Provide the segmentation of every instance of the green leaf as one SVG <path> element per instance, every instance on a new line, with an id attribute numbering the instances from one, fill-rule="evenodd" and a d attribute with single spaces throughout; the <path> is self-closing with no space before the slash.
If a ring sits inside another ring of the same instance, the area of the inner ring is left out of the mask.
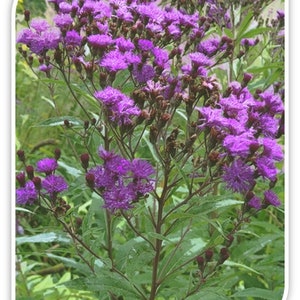
<path id="1" fill-rule="evenodd" d="M 65 235 L 56 233 L 55 232 L 51 232 L 49 233 L 45 233 L 39 234 L 32 236 L 26 236 L 18 237 L 16 238 L 16 242 L 18 246 L 22 244 L 29 243 L 48 243 L 55 242 L 66 243 L 70 243 L 71 241 L 69 237 Z"/>
<path id="2" fill-rule="evenodd" d="M 51 107 L 55 108 L 55 103 L 50 99 L 44 96 L 42 96 L 41 99 L 42 99 L 48 103 L 51 105 L 49 106 L 53 106 Z"/>
<path id="3" fill-rule="evenodd" d="M 50 118 L 35 125 L 35 127 L 47 127 L 60 126 L 64 125 L 64 121 L 67 120 L 69 121 L 71 125 L 79 126 L 83 126 L 83 121 L 75 117 L 71 116 L 62 116 L 60 117 L 56 117 Z"/>
<path id="4" fill-rule="evenodd" d="M 50 253 L 46 253 L 46 254 L 48 257 L 62 262 L 65 266 L 70 267 L 75 269 L 81 273 L 85 275 L 87 274 L 91 274 L 91 271 L 87 265 L 76 261 L 76 260 L 69 258 L 60 256 Z"/>
<path id="5" fill-rule="evenodd" d="M 233 262 L 233 261 L 228 260 L 223 263 L 224 265 L 233 267 L 242 268 L 247 270 L 258 275 L 262 275 L 261 273 L 257 271 L 252 268 L 240 263 Z"/>
<path id="6" fill-rule="evenodd" d="M 246 31 L 249 26 L 250 26 L 253 15 L 253 11 L 249 10 L 249 11 L 245 17 L 242 21 L 239 27 L 236 38 L 238 42 L 242 39 L 243 35 Z"/>
<path id="7" fill-rule="evenodd" d="M 277 291 L 263 289 L 259 288 L 249 288 L 241 291 L 239 291 L 231 296 L 233 298 L 256 297 L 255 298 L 267 300 L 282 299 L 283 291 L 281 290 L 275 290 Z"/>
<path id="8" fill-rule="evenodd" d="M 110 292 L 119 296 L 120 295 L 124 297 L 124 299 L 139 299 L 139 294 L 137 293 L 129 282 L 119 275 L 110 271 L 103 269 L 103 273 L 96 277 L 95 276 L 91 277 L 84 277 L 76 279 L 64 283 L 62 284 L 68 288 L 79 290 L 83 290 L 87 291 L 98 292 L 101 297 L 106 296 Z"/>
<path id="9" fill-rule="evenodd" d="M 175 245 L 175 242 L 173 242 L 169 239 L 164 236 L 164 235 L 156 233 L 157 232 L 149 232 L 146 234 L 150 237 L 160 240 L 166 241 L 170 243 L 174 243 Z"/>
<path id="10" fill-rule="evenodd" d="M 232 199 L 223 199 L 223 200 L 218 197 L 216 197 L 216 199 L 209 197 L 207 197 L 207 199 L 204 198 L 205 201 L 199 200 L 199 204 L 196 205 L 198 206 L 193 207 L 190 213 L 192 213 L 204 215 L 218 209 L 224 208 L 237 205 L 240 205 L 244 203 L 243 201 Z"/>
<path id="11" fill-rule="evenodd" d="M 68 165 L 62 161 L 58 161 L 58 165 L 64 168 L 69 174 L 74 176 L 77 177 L 81 175 L 82 175 L 82 171 L 72 167 Z"/>
<path id="12" fill-rule="evenodd" d="M 16 207 L 16 211 L 27 212 L 25 213 L 35 214 L 35 213 L 29 210 L 22 207 Z"/>
<path id="13" fill-rule="evenodd" d="M 229 29 L 225 27 L 224 29 L 223 29 L 225 34 L 231 39 L 235 39 L 234 38 L 233 32 Z"/>
<path id="14" fill-rule="evenodd" d="M 271 30 L 270 28 L 265 28 L 266 27 L 262 28 L 255 28 L 250 30 L 243 34 L 241 38 L 250 38 L 255 37 L 260 34 L 267 32 Z"/>

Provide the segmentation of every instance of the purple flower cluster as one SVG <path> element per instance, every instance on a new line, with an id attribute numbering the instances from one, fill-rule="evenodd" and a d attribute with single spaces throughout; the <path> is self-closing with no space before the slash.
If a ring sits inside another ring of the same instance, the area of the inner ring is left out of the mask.
<path id="1" fill-rule="evenodd" d="M 223 178 L 227 188 L 235 192 L 245 194 L 254 189 L 258 177 L 276 183 L 278 172 L 275 164 L 283 159 L 283 151 L 281 146 L 277 143 L 276 139 L 280 125 L 279 115 L 283 113 L 284 107 L 282 101 L 279 95 L 268 90 L 259 94 L 256 100 L 247 88 L 236 82 L 232 82 L 230 87 L 231 93 L 228 97 L 221 97 L 217 105 L 211 106 L 207 106 L 196 108 L 200 112 L 199 127 L 200 131 L 209 128 L 214 131 L 214 136 L 217 136 L 222 147 L 224 161 L 223 173 Z M 270 197 L 271 191 L 268 192 L 264 202 L 273 205 L 278 206 L 280 202 L 276 197 Z M 256 208 L 261 207 L 261 202 L 257 196 L 249 201 L 249 206 Z M 226 157 L 230 158 L 226 161 Z"/>
<path id="2" fill-rule="evenodd" d="M 30 24 L 30 29 L 24 29 L 20 31 L 17 37 L 17 43 L 21 43 L 27 45 L 33 53 L 37 54 L 41 54 L 45 53 L 51 49 L 55 49 L 58 45 L 61 39 L 61 33 L 59 29 L 54 27 L 50 27 L 46 20 L 42 19 L 33 19 Z"/>
<path id="3" fill-rule="evenodd" d="M 107 87 L 104 90 L 95 92 L 94 96 L 102 103 L 103 103 L 109 114 L 110 118 L 113 122 L 117 122 L 120 125 L 127 125 L 132 123 L 131 117 L 140 115 L 140 108 L 136 107 L 134 101 L 124 94 L 118 90 L 111 87 Z"/>
<path id="4" fill-rule="evenodd" d="M 63 177 L 59 175 L 54 174 L 58 166 L 56 159 L 50 158 L 44 158 L 37 162 L 35 171 L 37 172 L 44 173 L 46 176 L 42 179 L 37 176 L 28 176 L 28 180 L 26 183 L 26 177 L 24 172 L 17 174 L 16 179 L 20 186 L 16 191 L 16 203 L 21 205 L 32 204 L 39 198 L 39 195 L 48 196 L 51 200 L 55 200 L 58 194 L 68 189 L 68 185 Z M 27 174 L 29 169 L 33 171 L 33 167 L 27 165 Z"/>
<path id="5" fill-rule="evenodd" d="M 151 192 L 154 188 L 154 180 L 149 177 L 155 173 L 155 172 L 152 166 L 147 161 L 140 159 L 135 159 L 130 161 L 112 152 L 107 151 L 100 147 L 99 150 L 99 156 L 103 159 L 103 164 L 90 169 L 86 175 L 87 184 L 92 187 L 97 189 L 101 194 L 105 202 L 104 207 L 112 211 L 120 209 L 127 209 L 131 208 L 133 203 L 138 201 L 142 197 Z"/>

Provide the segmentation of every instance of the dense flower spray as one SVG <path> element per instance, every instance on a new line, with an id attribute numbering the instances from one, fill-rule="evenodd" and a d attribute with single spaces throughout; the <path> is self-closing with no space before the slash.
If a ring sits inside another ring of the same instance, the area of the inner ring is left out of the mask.
<path id="1" fill-rule="evenodd" d="M 275 45 L 270 47 L 273 55 L 281 51 L 275 47 L 284 41 L 284 13 L 280 10 L 272 22 L 261 29 L 261 8 L 269 0 L 249 1 L 157 1 L 145 0 L 75 1 L 52 0 L 54 15 L 52 22 L 24 15 L 28 28 L 23 29 L 16 35 L 19 52 L 34 72 L 52 84 L 64 82 L 82 114 L 58 120 L 64 131 L 78 139 L 72 148 L 81 168 L 73 180 L 85 179 L 84 194 L 88 191 L 91 198 L 97 196 L 104 204 L 98 208 L 105 213 L 107 243 L 103 246 L 111 263 L 111 270 L 129 282 L 126 270 L 118 271 L 112 240 L 113 220 L 122 217 L 133 234 L 148 245 L 142 250 L 152 249 L 150 286 L 131 284 L 141 298 L 154 300 L 165 287 L 163 283 L 179 271 L 180 267 L 168 268 L 174 256 L 184 268 L 192 261 L 196 262 L 198 284 L 182 293 L 182 300 L 197 293 L 205 283 L 231 255 L 229 249 L 235 241 L 234 236 L 252 217 L 266 209 L 280 207 L 282 200 L 276 192 L 276 185 L 282 173 L 280 167 L 284 157 L 281 137 L 284 133 L 284 91 L 282 83 L 263 80 L 253 66 L 253 56 L 266 50 L 261 43 L 268 33 L 274 35 Z M 37 162 L 35 167 L 26 164 L 24 152 L 20 149 L 17 154 L 24 168 L 17 173 L 16 201 L 18 205 L 45 205 L 63 225 L 72 238 L 95 258 L 100 259 L 93 246 L 89 248 L 85 240 L 78 238 L 76 228 L 70 227 L 73 221 L 64 222 L 61 218 L 69 208 L 62 195 L 72 198 L 76 184 L 58 171 L 60 152 L 51 157 L 44 157 Z M 195 219 L 202 222 L 209 220 L 221 234 L 223 242 L 216 243 L 211 232 L 202 239 L 212 239 L 200 253 L 178 255 L 187 234 L 197 232 L 194 226 Z M 214 217 L 202 211 L 225 194 L 233 198 L 225 201 L 239 206 L 224 223 L 209 219 Z M 178 236 L 172 236 L 181 221 L 183 225 Z M 88 222 L 98 215 L 93 206 Z M 85 261 L 93 273 L 98 273 L 92 265 Z M 145 275 L 142 267 L 134 276 Z M 241 7 L 253 7 L 251 14 Z M 241 14 L 239 19 L 234 19 L 236 10 Z M 116 298 L 113 291 L 109 290 L 110 296 Z M 130 254 L 124 266 L 130 261 Z M 234 30 L 240 24 L 240 30 Z"/>

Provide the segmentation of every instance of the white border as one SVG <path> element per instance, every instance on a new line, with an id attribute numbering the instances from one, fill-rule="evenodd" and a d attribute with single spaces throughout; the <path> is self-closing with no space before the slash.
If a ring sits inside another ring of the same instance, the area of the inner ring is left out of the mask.
<path id="1" fill-rule="evenodd" d="M 12 205 L 10 189 L 11 185 L 11 158 L 12 156 L 11 141 L 10 137 L 12 133 L 11 122 L 11 103 L 12 99 L 11 94 L 11 77 L 12 71 L 10 63 L 11 63 L 11 53 L 10 49 L 11 41 L 11 13 L 13 0 L 1 0 L 1 8 L 0 27 L 1 31 L 0 56 L 1 87 L 0 108 L 0 125 L 1 131 L 0 154 L 1 178 L 0 217 L 1 238 L 2 242 L 1 244 L 0 261 L 1 269 L 0 276 L 1 298 L 4 299 L 10 299 L 12 283 L 11 278 L 11 260 L 12 246 L 11 239 L 12 225 L 11 221 L 12 213 Z"/>
<path id="2" fill-rule="evenodd" d="M 17 0 L 2 0 L 0 21 L 1 35 L 0 58 L 1 85 L 0 112 L 1 141 L 0 146 L 1 186 L 0 209 L 1 215 L 0 220 L 1 240 L 0 265 L 5 268 L 0 271 L 1 299 L 15 299 L 14 283 L 15 277 L 14 255 L 15 251 L 14 240 L 15 229 L 14 206 L 11 202 L 12 190 L 14 186 L 14 140 L 15 108 L 14 104 L 15 94 L 14 60 L 15 46 L 15 24 L 14 19 Z M 292 300 L 300 300 L 300 291 L 297 287 L 298 275 L 298 265 L 300 268 L 300 258 L 299 239 L 300 235 L 297 224 L 300 219 L 300 199 L 296 199 L 298 181 L 300 177 L 298 168 L 300 157 L 300 151 L 298 142 L 300 138 L 299 112 L 300 94 L 298 89 L 300 86 L 299 77 L 300 69 L 300 54 L 295 50 L 299 48 L 300 29 L 299 24 L 300 1 L 294 0 L 285 0 L 286 32 L 286 70 L 285 74 L 286 96 L 287 104 L 286 109 L 286 172 L 285 195 L 286 202 L 285 233 L 285 291 L 283 299 Z"/>

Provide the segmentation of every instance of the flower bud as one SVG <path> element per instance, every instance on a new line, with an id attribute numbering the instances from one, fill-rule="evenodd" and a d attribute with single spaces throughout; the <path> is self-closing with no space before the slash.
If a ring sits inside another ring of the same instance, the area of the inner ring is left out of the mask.
<path id="1" fill-rule="evenodd" d="M 26 182 L 25 175 L 25 174 L 26 173 L 22 172 L 16 175 L 16 179 L 18 182 L 20 186 L 20 187 L 24 187 Z"/>
<path id="2" fill-rule="evenodd" d="M 91 121 L 91 125 L 95 126 L 94 125 L 96 124 L 97 120 L 94 118 L 92 118 Z"/>
<path id="3" fill-rule="evenodd" d="M 18 150 L 17 153 L 17 155 L 20 161 L 25 162 L 25 154 L 23 150 Z"/>
<path id="4" fill-rule="evenodd" d="M 212 259 L 213 255 L 213 251 L 211 249 L 207 249 L 205 252 L 205 257 L 206 261 L 210 261 Z"/>
<path id="5" fill-rule="evenodd" d="M 28 10 L 24 10 L 24 17 L 26 22 L 29 22 L 30 18 L 30 11 Z"/>
<path id="6" fill-rule="evenodd" d="M 248 83 L 252 80 L 253 76 L 252 74 L 248 73 L 244 73 L 242 83 L 241 82 L 242 86 L 242 87 L 246 87 Z"/>
<path id="7" fill-rule="evenodd" d="M 89 127 L 89 121 L 85 120 L 87 121 L 84 121 L 84 128 L 86 131 Z"/>
<path id="8" fill-rule="evenodd" d="M 60 160 L 59 159 L 61 155 L 61 150 L 57 148 L 56 150 L 55 148 L 54 155 L 56 160 Z"/>
<path id="9" fill-rule="evenodd" d="M 32 180 L 34 176 L 34 170 L 33 166 L 29 165 L 30 166 L 26 166 L 26 173 L 29 179 Z"/>
<path id="10" fill-rule="evenodd" d="M 234 236 L 230 234 L 227 236 L 226 247 L 230 247 L 232 243 L 234 240 Z"/>
<path id="11" fill-rule="evenodd" d="M 204 260 L 203 256 L 198 255 L 196 258 L 196 259 L 198 266 L 200 269 L 203 268 L 205 260 Z"/>
<path id="12" fill-rule="evenodd" d="M 94 174 L 89 173 L 87 174 L 86 175 L 86 182 L 87 186 L 89 186 L 92 190 L 95 186 L 95 178 Z"/>
<path id="13" fill-rule="evenodd" d="M 229 253 L 227 247 L 223 247 L 222 249 L 221 247 L 220 254 L 219 263 L 221 264 L 229 258 Z"/>
<path id="14" fill-rule="evenodd" d="M 35 187 L 37 190 L 41 190 L 42 187 L 41 182 L 41 178 L 36 176 L 34 178 L 33 176 L 32 182 L 33 182 Z"/>
<path id="15" fill-rule="evenodd" d="M 89 163 L 89 154 L 87 153 L 85 153 L 81 155 L 80 158 L 82 166 L 85 170 L 87 170 Z"/>
<path id="16" fill-rule="evenodd" d="M 65 121 L 64 119 L 64 124 L 68 129 L 71 125 L 71 124 L 67 119 Z"/>

